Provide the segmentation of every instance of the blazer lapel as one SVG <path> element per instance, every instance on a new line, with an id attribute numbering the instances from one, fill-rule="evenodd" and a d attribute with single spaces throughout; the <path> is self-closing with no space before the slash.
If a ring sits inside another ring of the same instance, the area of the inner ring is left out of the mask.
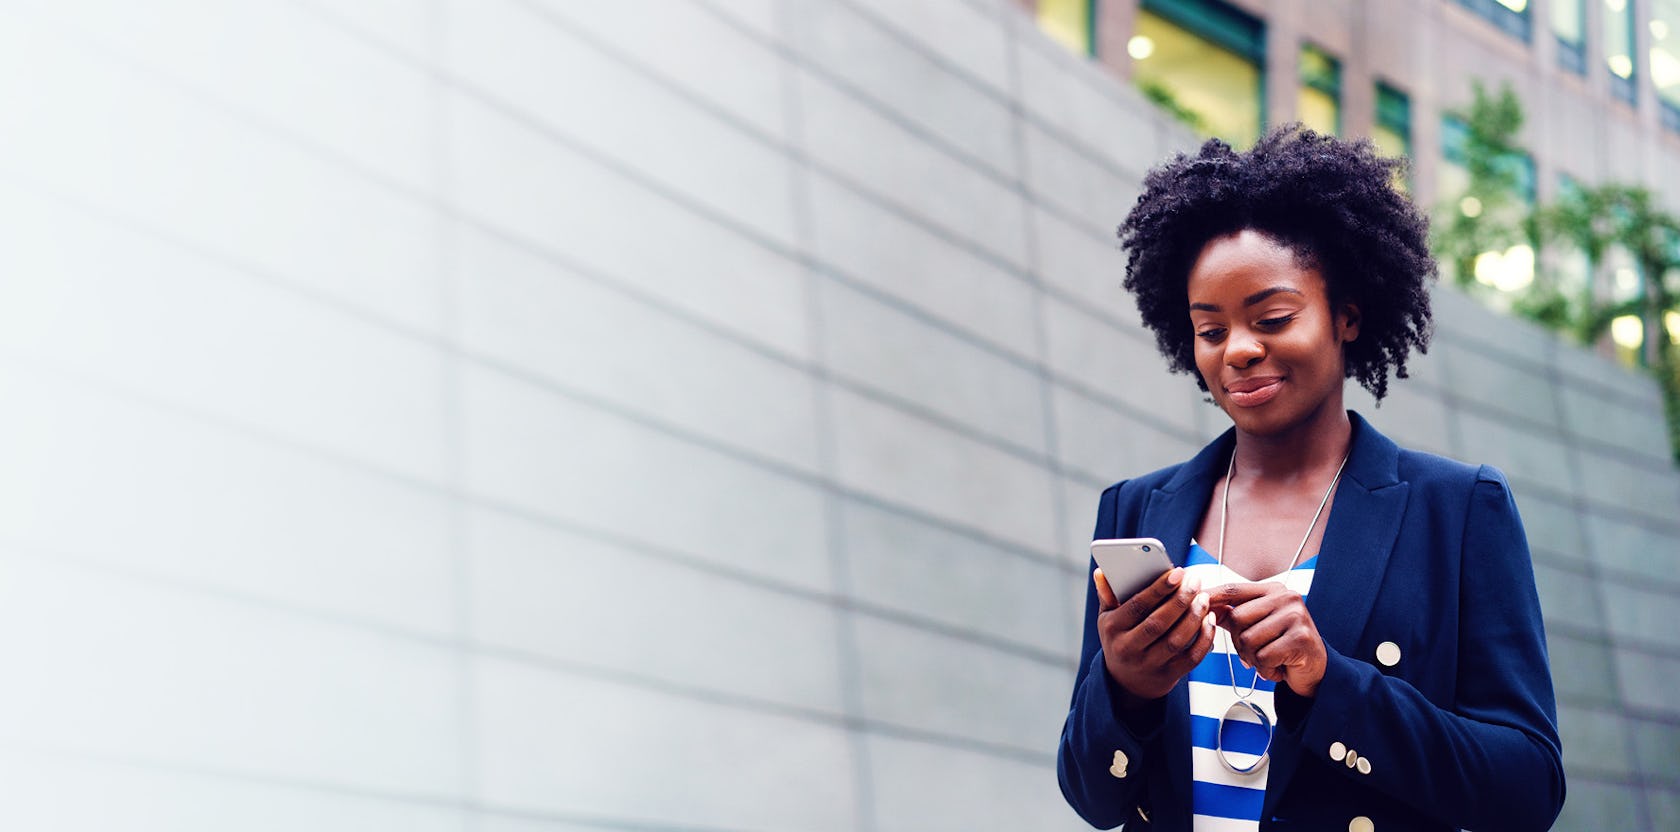
<path id="1" fill-rule="evenodd" d="M 1141 533 L 1157 537 L 1166 547 L 1176 565 L 1182 565 L 1187 561 L 1190 542 L 1206 508 L 1218 477 L 1222 476 L 1234 442 L 1235 432 L 1232 428 L 1205 447 L 1194 457 L 1183 465 L 1164 486 L 1153 491 L 1142 515 L 1140 525 Z"/>
<path id="2" fill-rule="evenodd" d="M 1398 480 L 1398 447 L 1355 413 L 1350 413 L 1354 429 L 1346 473 L 1337 488 L 1306 605 L 1327 646 L 1344 655 L 1354 655 L 1372 609 L 1376 590 L 1380 586 L 1407 504 L 1409 484 Z M 1291 746 L 1273 746 L 1263 818 L 1272 816 L 1298 764 L 1300 748 Z"/>

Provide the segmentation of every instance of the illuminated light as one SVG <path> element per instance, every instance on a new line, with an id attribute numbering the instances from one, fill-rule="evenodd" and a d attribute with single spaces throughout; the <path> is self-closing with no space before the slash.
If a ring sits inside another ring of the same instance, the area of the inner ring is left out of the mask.
<path id="1" fill-rule="evenodd" d="M 1652 20 L 1649 24 L 1649 29 L 1653 38 L 1659 40 L 1666 39 L 1670 32 L 1670 28 L 1666 21 L 1660 20 Z"/>
<path id="2" fill-rule="evenodd" d="M 1616 269 L 1614 275 L 1616 287 L 1620 290 L 1627 291 L 1631 291 L 1637 288 L 1638 284 L 1638 273 L 1632 267 L 1624 266 Z"/>
<path id="3" fill-rule="evenodd" d="M 1154 42 L 1150 37 L 1143 35 L 1138 35 L 1133 37 L 1128 41 L 1127 52 L 1134 60 L 1144 60 L 1150 57 L 1156 48 Z"/>
<path id="4" fill-rule="evenodd" d="M 1630 57 L 1623 54 L 1618 54 L 1607 57 L 1607 63 L 1612 73 L 1622 78 L 1626 79 L 1631 77 L 1633 69 L 1633 65 Z"/>
<path id="5" fill-rule="evenodd" d="M 1626 0 L 1605 0 L 1605 4 L 1611 11 L 1619 13 L 1624 11 L 1626 8 Z"/>
<path id="6" fill-rule="evenodd" d="M 1525 11 L 1528 4 L 1527 0 L 1498 0 L 1502 5 L 1514 12 L 1521 13 Z"/>
<path id="7" fill-rule="evenodd" d="M 1486 285 L 1495 286 L 1500 282 L 1504 268 L 1504 259 L 1501 253 L 1496 251 L 1487 251 L 1478 255 L 1474 262 L 1474 276 L 1477 281 Z"/>
<path id="8" fill-rule="evenodd" d="M 1680 83 L 1680 59 L 1666 49 L 1662 48 L 1652 48 L 1649 53 L 1650 57 L 1650 74 L 1654 85 L 1659 89 L 1664 89 Z"/>
<path id="9" fill-rule="evenodd" d="M 1473 196 L 1466 196 L 1459 202 L 1459 209 L 1464 216 L 1471 218 L 1475 218 L 1481 214 L 1483 207 L 1481 201 L 1477 198 Z"/>
<path id="10" fill-rule="evenodd" d="M 1531 246 L 1519 244 L 1507 250 L 1502 259 L 1502 267 L 1494 284 L 1497 289 L 1504 292 L 1512 292 L 1520 290 L 1531 284 L 1534 278 L 1535 254 Z"/>
<path id="11" fill-rule="evenodd" d="M 1668 331 L 1671 342 L 1680 345 L 1680 312 L 1671 310 L 1666 312 L 1664 316 L 1665 326 Z"/>
<path id="12" fill-rule="evenodd" d="M 1625 315 L 1613 319 L 1610 326 L 1611 338 L 1618 345 L 1627 349 L 1636 349 L 1642 345 L 1644 337 L 1644 327 L 1643 322 L 1637 315 Z"/>
<path id="13" fill-rule="evenodd" d="M 1486 251 L 1477 256 L 1474 262 L 1474 277 L 1478 282 L 1492 287 L 1502 292 L 1514 292 L 1522 289 L 1533 283 L 1535 267 L 1535 253 L 1531 246 L 1520 244 L 1503 251 Z"/>

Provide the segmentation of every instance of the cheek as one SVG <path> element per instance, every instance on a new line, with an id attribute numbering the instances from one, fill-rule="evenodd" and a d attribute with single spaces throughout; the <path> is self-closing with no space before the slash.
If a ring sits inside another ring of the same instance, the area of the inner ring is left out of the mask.
<path id="1" fill-rule="evenodd" d="M 1193 356 L 1196 369 L 1211 389 L 1217 386 L 1213 383 L 1219 378 L 1222 355 L 1220 348 L 1216 345 L 1209 345 L 1197 338 L 1193 350 Z"/>

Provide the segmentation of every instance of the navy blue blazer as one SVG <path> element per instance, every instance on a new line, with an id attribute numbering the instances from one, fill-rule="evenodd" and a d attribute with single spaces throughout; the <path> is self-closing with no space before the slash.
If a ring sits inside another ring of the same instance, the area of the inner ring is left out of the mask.
<path id="1" fill-rule="evenodd" d="M 1329 665 L 1314 699 L 1299 698 L 1280 683 L 1274 699 L 1278 720 L 1263 807 L 1261 830 L 1347 830 L 1354 818 L 1367 817 L 1375 830 L 1545 830 L 1553 823 L 1564 801 L 1565 781 L 1540 607 L 1524 530 L 1502 473 L 1400 448 L 1352 412 L 1352 448 L 1329 517 L 1306 606 L 1326 644 Z M 1191 828 L 1191 744 L 1187 683 L 1183 680 L 1159 703 L 1133 712 L 1117 709 L 1117 690 L 1104 665 L 1095 619 L 1098 603 L 1089 579 L 1080 666 L 1057 757 L 1062 793 L 1081 817 L 1096 827 L 1188 832 Z M 1096 538 L 1156 537 L 1181 565 L 1235 442 L 1232 430 L 1187 462 L 1108 487 L 1099 504 Z M 1384 641 L 1400 647 L 1393 667 L 1376 660 L 1376 650 Z M 1351 768 L 1332 754 L 1351 748 L 1369 765 Z"/>

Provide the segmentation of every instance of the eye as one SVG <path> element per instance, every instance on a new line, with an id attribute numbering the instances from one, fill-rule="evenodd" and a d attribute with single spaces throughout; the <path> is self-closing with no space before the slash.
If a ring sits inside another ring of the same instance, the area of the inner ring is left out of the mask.
<path id="1" fill-rule="evenodd" d="M 1296 318 L 1294 313 L 1289 315 L 1258 320 L 1258 324 L 1269 329 L 1277 329 L 1282 327 Z"/>
<path id="2" fill-rule="evenodd" d="M 1212 342 L 1216 341 L 1224 335 L 1226 329 L 1220 328 L 1211 328 L 1197 332 L 1196 337 Z"/>

